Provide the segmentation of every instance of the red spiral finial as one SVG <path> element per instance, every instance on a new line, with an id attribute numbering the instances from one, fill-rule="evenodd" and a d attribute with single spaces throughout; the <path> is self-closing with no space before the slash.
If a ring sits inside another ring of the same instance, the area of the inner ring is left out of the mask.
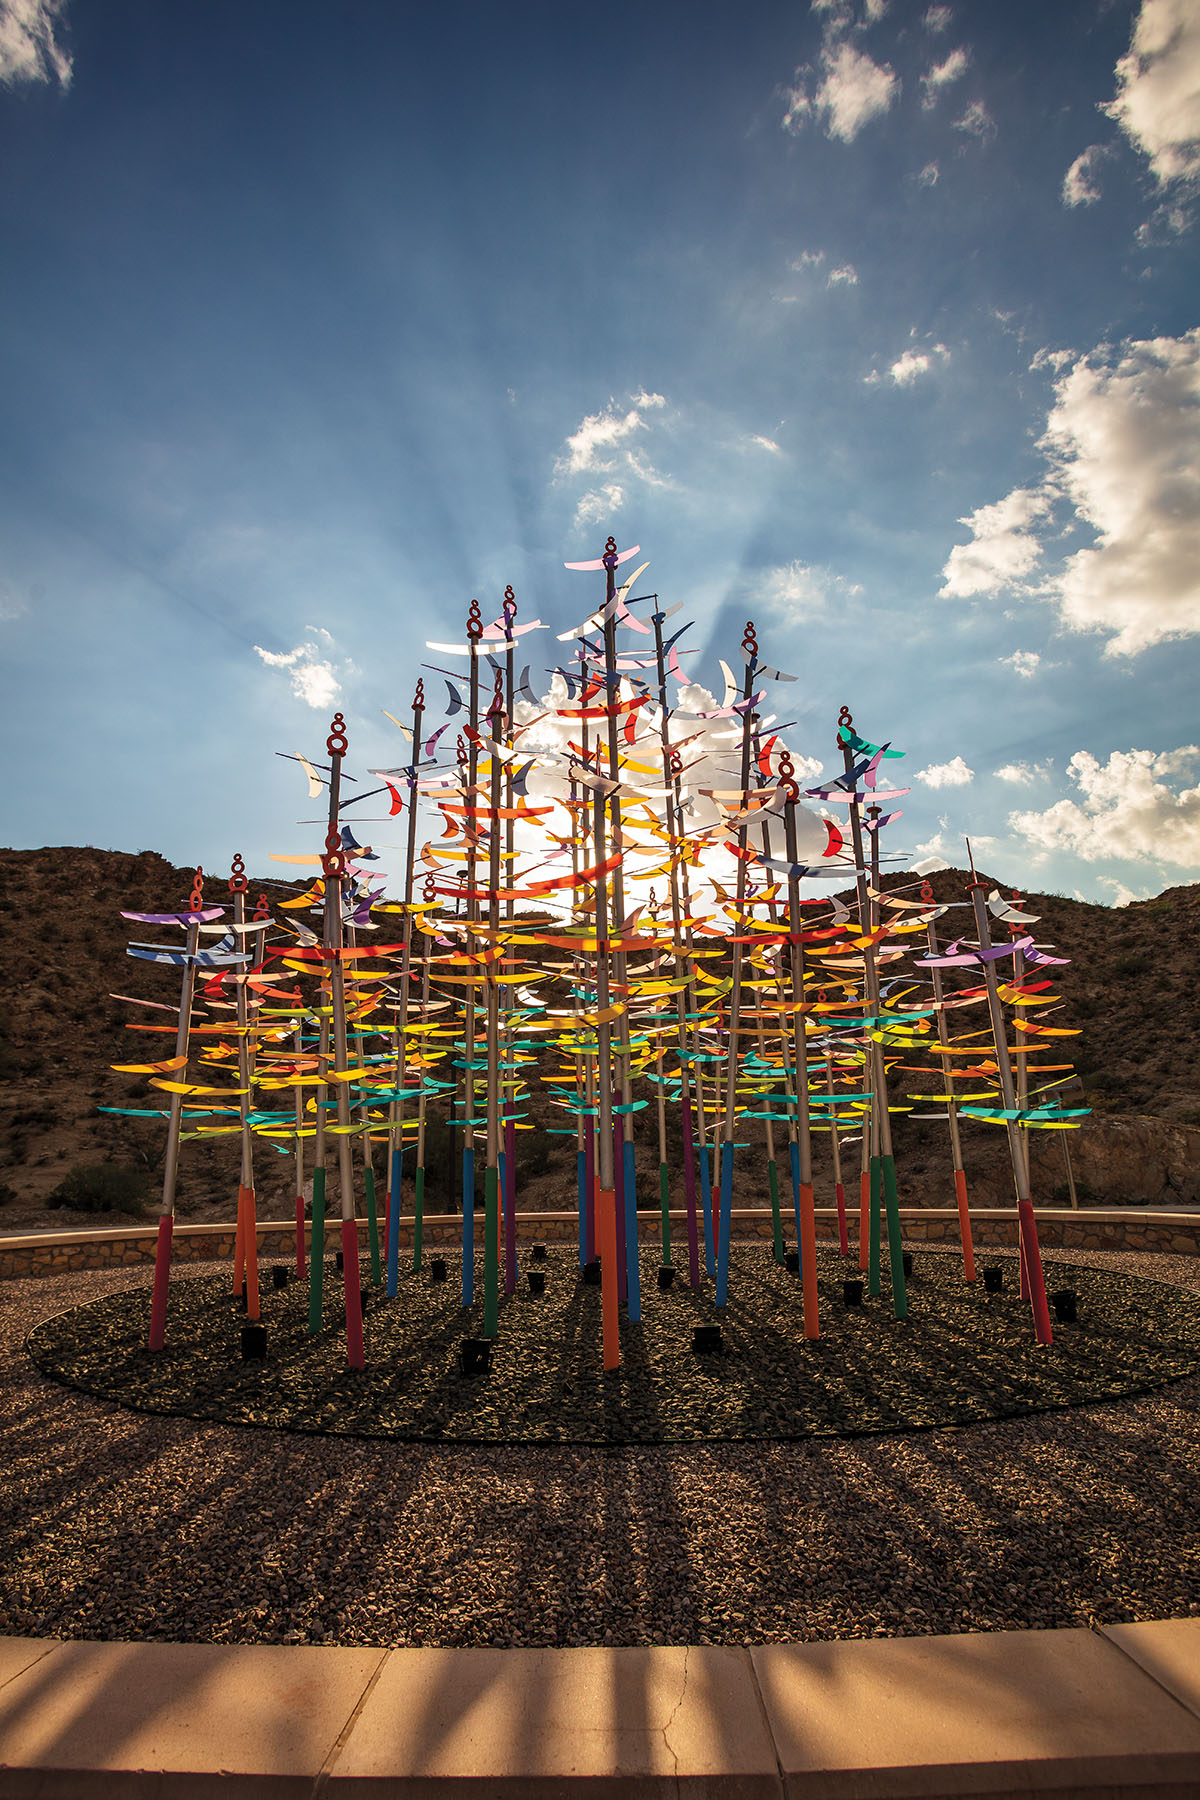
<path id="1" fill-rule="evenodd" d="M 920 890 L 920 896 L 923 901 L 930 902 L 934 900 L 934 893 L 931 884 L 927 877 L 922 883 Z"/>
<path id="2" fill-rule="evenodd" d="M 682 772 L 683 767 L 681 753 L 678 749 L 673 748 L 670 753 L 670 768 L 672 776 L 679 776 Z"/>
<path id="3" fill-rule="evenodd" d="M 229 883 L 230 894 L 245 893 L 249 887 L 245 875 L 245 866 L 244 861 L 240 853 L 236 853 L 233 858 Z"/>
<path id="4" fill-rule="evenodd" d="M 413 703 L 413 712 L 418 713 L 425 711 L 425 694 L 423 678 L 418 678 Z"/>
<path id="5" fill-rule="evenodd" d="M 456 748 L 457 760 L 460 767 L 466 766 L 469 760 L 467 749 L 464 737 L 462 733 L 458 733 L 456 740 Z"/>
<path id="6" fill-rule="evenodd" d="M 478 640 L 482 634 L 483 626 L 481 611 L 477 599 L 471 599 L 466 628 L 468 638 L 473 642 Z"/>
<path id="7" fill-rule="evenodd" d="M 331 756 L 344 756 L 347 746 L 344 716 L 338 711 L 331 722 L 330 732 L 327 738 L 327 753 Z"/>
<path id="8" fill-rule="evenodd" d="M 497 667 L 495 671 L 493 695 L 487 714 L 488 719 L 499 718 L 504 712 L 504 691 L 505 685 L 504 674 L 501 668 Z"/>
<path id="9" fill-rule="evenodd" d="M 853 717 L 848 707 L 844 705 L 840 708 L 838 719 L 838 724 L 839 728 L 851 729 L 853 726 Z"/>
<path id="10" fill-rule="evenodd" d="M 778 767 L 781 784 L 784 788 L 788 802 L 798 801 L 800 792 L 798 785 L 794 778 L 794 766 L 789 751 L 786 746 L 780 752 L 778 760 Z"/>
<path id="11" fill-rule="evenodd" d="M 325 838 L 325 851 L 321 859 L 323 872 L 329 880 L 339 880 L 346 870 L 346 858 L 342 847 L 340 834 L 336 822 L 331 822 Z"/>
<path id="12" fill-rule="evenodd" d="M 506 620 L 509 624 L 515 619 L 518 610 L 513 587 L 510 583 L 506 586 L 503 607 Z"/>
<path id="13" fill-rule="evenodd" d="M 203 906 L 203 867 L 198 865 L 195 870 L 190 898 L 190 911 L 199 912 Z"/>
<path id="14" fill-rule="evenodd" d="M 436 898 L 434 877 L 431 871 L 424 876 L 423 900 L 426 905 L 431 904 Z"/>
<path id="15" fill-rule="evenodd" d="M 742 649 L 749 653 L 752 659 L 757 657 L 758 648 L 755 624 L 752 620 L 747 620 L 742 641 Z"/>
<path id="16" fill-rule="evenodd" d="M 268 898 L 265 893 L 260 893 L 256 907 L 254 918 L 257 920 L 262 920 L 270 916 L 270 906 Z"/>

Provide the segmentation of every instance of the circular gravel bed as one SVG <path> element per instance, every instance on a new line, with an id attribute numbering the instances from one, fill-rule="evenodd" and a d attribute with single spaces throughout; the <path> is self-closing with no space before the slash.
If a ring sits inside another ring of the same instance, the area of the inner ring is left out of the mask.
<path id="1" fill-rule="evenodd" d="M 803 1338 L 799 1280 L 759 1248 L 734 1249 L 719 1350 L 694 1349 L 694 1329 L 716 1322 L 711 1287 L 657 1289 L 653 1255 L 643 1260 L 643 1321 L 622 1320 L 620 1369 L 606 1374 L 601 1366 L 601 1291 L 580 1281 L 577 1261 L 565 1247 L 531 1267 L 545 1271 L 544 1294 L 522 1285 L 502 1303 L 489 1373 L 465 1374 L 460 1367 L 460 1341 L 482 1332 L 482 1306 L 462 1311 L 457 1264 L 441 1284 L 428 1271 L 404 1271 L 394 1300 L 373 1291 L 366 1319 L 367 1368 L 352 1372 L 346 1364 L 342 1287 L 329 1264 L 322 1331 L 308 1335 L 308 1283 L 261 1284 L 266 1358 L 242 1360 L 242 1315 L 226 1272 L 172 1283 L 167 1349 L 147 1351 L 149 1286 L 113 1293 L 39 1324 L 27 1346 L 42 1373 L 126 1407 L 244 1426 L 423 1442 L 542 1444 L 652 1444 L 848 1436 L 966 1425 L 1143 1393 L 1200 1370 L 1200 1299 L 1180 1288 L 1083 1265 L 1060 1268 L 1054 1280 L 1076 1295 L 1078 1323 L 1057 1325 L 1052 1347 L 1035 1343 L 1029 1305 L 1019 1299 L 1016 1258 L 989 1254 L 983 1261 L 1005 1272 L 1002 1292 L 964 1283 L 958 1258 L 939 1253 L 914 1254 L 907 1319 L 895 1319 L 889 1291 L 859 1306 L 845 1305 L 842 1282 L 858 1273 L 828 1248 L 820 1252 L 821 1337 Z"/>
<path id="2" fill-rule="evenodd" d="M 128 1289 L 129 1271 L 97 1270 L 0 1283 L 0 1633 L 60 1638 L 365 1645 L 736 1644 L 1080 1625 L 1200 1613 L 1200 1375 L 1120 1401 L 951 1429 L 846 1438 L 647 1446 L 481 1446 L 293 1434 L 134 1412 L 45 1379 L 22 1347 L 31 1329 L 68 1308 Z M 1200 1294 L 1200 1259 L 1183 1255 L 1045 1251 L 1050 1286 L 1076 1280 L 1078 1267 L 1153 1277 Z"/>

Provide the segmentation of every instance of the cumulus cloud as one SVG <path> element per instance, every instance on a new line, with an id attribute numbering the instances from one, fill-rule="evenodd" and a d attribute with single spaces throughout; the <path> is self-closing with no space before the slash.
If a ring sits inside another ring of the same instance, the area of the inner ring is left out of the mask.
<path id="1" fill-rule="evenodd" d="M 1163 863 L 1186 868 L 1200 867 L 1200 785 L 1183 785 L 1200 763 L 1200 747 L 1191 744 L 1166 753 L 1138 749 L 1112 752 L 1104 764 L 1088 751 L 1077 752 L 1069 759 L 1068 772 L 1079 791 L 1079 799 L 1063 799 L 1043 811 L 1014 812 L 1009 819 L 1010 828 L 1044 851 L 1066 850 L 1089 862 L 1104 860 Z"/>
<path id="2" fill-rule="evenodd" d="M 812 618 L 825 610 L 831 588 L 837 584 L 828 572 L 794 561 L 761 572 L 754 580 L 747 593 L 747 603 L 783 622 Z"/>
<path id="3" fill-rule="evenodd" d="M 1022 786 L 1032 786 L 1039 771 L 1027 763 L 1006 764 L 995 770 L 996 778 L 1011 784 Z"/>
<path id="4" fill-rule="evenodd" d="M 969 104 L 961 117 L 954 122 L 954 129 L 982 141 L 995 135 L 996 128 L 984 102 L 977 100 Z"/>
<path id="5" fill-rule="evenodd" d="M 970 58 L 967 50 L 960 47 L 951 52 L 942 62 L 935 64 L 922 79 L 922 108 L 930 111 L 936 104 L 941 91 L 961 78 L 969 66 Z"/>
<path id="6" fill-rule="evenodd" d="M 1018 650 L 999 660 L 1013 668 L 1016 674 L 1024 678 L 1031 678 L 1036 673 L 1041 661 L 1040 653 L 1034 651 Z"/>
<path id="7" fill-rule="evenodd" d="M 970 516 L 973 543 L 953 548 L 945 568 L 944 597 L 1017 589 L 1045 548 L 1034 530 L 1060 529 L 1051 516 L 1065 510 L 1071 523 L 1091 530 L 1094 542 L 1066 556 L 1035 591 L 1055 605 L 1068 628 L 1111 632 L 1107 654 L 1133 654 L 1155 643 L 1200 632 L 1200 329 L 1180 336 L 1138 341 L 1078 359 L 1055 383 L 1055 399 L 1039 444 L 1048 469 L 1039 487 L 1014 490 L 1007 498 Z"/>
<path id="8" fill-rule="evenodd" d="M 276 653 L 255 645 L 255 652 L 266 666 L 287 670 L 293 695 L 307 705 L 319 711 L 329 711 L 341 689 L 335 663 L 326 652 L 332 641 L 328 633 L 321 628 L 317 628 L 326 642 L 323 647 L 310 638 L 288 652 Z"/>
<path id="9" fill-rule="evenodd" d="M 1134 147 L 1146 157 L 1160 188 L 1179 181 L 1193 182 L 1200 178 L 1200 13 L 1193 0 L 1143 0 L 1133 31 L 1129 52 L 1116 65 L 1117 93 L 1105 112 L 1116 121 Z"/>
<path id="10" fill-rule="evenodd" d="M 568 436 L 555 468 L 556 479 L 564 480 L 586 475 L 594 483 L 577 499 L 575 526 L 606 520 L 624 505 L 632 481 L 650 488 L 667 488 L 673 483 L 653 465 L 639 439 L 648 431 L 648 416 L 664 411 L 668 403 L 663 395 L 642 391 L 631 396 L 623 405 L 612 399 L 596 413 L 585 416 L 577 430 Z"/>
<path id="11" fill-rule="evenodd" d="M 1064 203 L 1072 208 L 1095 203 L 1103 196 L 1099 180 L 1099 168 L 1109 153 L 1102 145 L 1090 145 L 1076 158 L 1068 170 L 1063 182 L 1062 195 Z"/>
<path id="12" fill-rule="evenodd" d="M 0 81 L 11 88 L 24 83 L 57 81 L 63 89 L 69 86 L 72 73 L 72 59 L 56 40 L 56 27 L 65 7 L 65 0 L 0 0 Z"/>
<path id="13" fill-rule="evenodd" d="M 829 273 L 827 285 L 831 287 L 839 285 L 857 285 L 859 280 L 858 274 L 853 265 L 847 263 L 834 268 Z"/>
<path id="14" fill-rule="evenodd" d="M 889 111 L 900 93 L 900 80 L 889 65 L 876 63 L 868 54 L 835 34 L 842 28 L 836 23 L 827 28 L 817 70 L 805 65 L 795 71 L 795 85 L 784 90 L 786 108 L 782 124 L 789 133 L 797 134 L 810 122 L 816 121 L 828 136 L 850 144 L 869 121 Z"/>
<path id="15" fill-rule="evenodd" d="M 935 789 L 939 788 L 966 785 L 974 779 L 974 771 L 967 766 L 961 755 L 956 755 L 951 761 L 940 764 L 932 764 L 916 773 L 914 778 Z"/>
<path id="16" fill-rule="evenodd" d="M 937 361 L 949 360 L 950 352 L 944 344 L 937 343 L 925 350 L 909 349 L 889 365 L 886 371 L 872 370 L 864 379 L 869 384 L 876 384 L 889 378 L 895 386 L 906 387 L 929 373 Z"/>

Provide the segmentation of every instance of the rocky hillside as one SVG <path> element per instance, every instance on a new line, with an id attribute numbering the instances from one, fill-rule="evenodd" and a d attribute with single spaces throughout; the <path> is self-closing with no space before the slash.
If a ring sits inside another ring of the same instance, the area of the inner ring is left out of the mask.
<path id="1" fill-rule="evenodd" d="M 125 1029 L 130 1020 L 155 1016 L 109 999 L 116 992 L 173 1004 L 177 991 L 174 972 L 125 957 L 131 929 L 119 909 L 170 910 L 186 905 L 192 875 L 149 851 L 134 855 L 81 847 L 0 853 L 0 1231 L 92 1224 L 128 1214 L 91 1215 L 48 1203 L 71 1168 L 104 1160 L 144 1169 L 151 1209 L 164 1132 L 160 1122 L 116 1118 L 96 1112 L 99 1105 L 152 1105 L 158 1098 L 142 1077 L 113 1074 L 108 1065 L 170 1055 L 170 1040 Z M 1110 1204 L 1196 1201 L 1200 1145 L 1200 1080 L 1195 1072 L 1200 1025 L 1200 887 L 1181 887 L 1116 911 L 1051 895 L 1026 894 L 1027 907 L 1041 916 L 1033 935 L 1072 959 L 1057 985 L 1065 1006 L 1054 1022 L 1082 1026 L 1082 1036 L 1069 1042 L 1094 1117 L 1068 1139 L 1082 1198 Z M 184 1146 L 179 1196 L 180 1216 L 201 1220 L 232 1217 L 236 1196 L 236 1151 L 229 1139 Z M 909 1204 L 953 1204 L 944 1127 L 897 1116 L 896 1138 L 902 1197 Z M 523 1135 L 518 1162 L 522 1205 L 551 1208 L 574 1202 L 574 1141 Z M 971 1193 L 979 1203 L 1004 1204 L 1012 1194 L 1002 1131 L 982 1124 L 965 1125 Z M 256 1159 L 260 1216 L 289 1216 L 294 1186 L 291 1159 L 263 1144 Z M 1065 1185 L 1063 1133 L 1035 1136 L 1035 1198 L 1060 1204 Z M 648 1205 L 657 1197 L 657 1146 L 652 1108 L 638 1118 L 639 1184 Z M 740 1204 L 766 1203 L 760 1158 L 747 1154 L 735 1190 Z M 962 900 L 966 876 L 943 870 L 930 878 L 938 900 Z M 828 1150 L 822 1145 L 816 1167 L 819 1204 L 832 1201 Z M 921 1086 L 920 1078 L 897 1076 L 894 1097 Z M 942 922 L 968 934 L 970 914 L 964 910 Z"/>

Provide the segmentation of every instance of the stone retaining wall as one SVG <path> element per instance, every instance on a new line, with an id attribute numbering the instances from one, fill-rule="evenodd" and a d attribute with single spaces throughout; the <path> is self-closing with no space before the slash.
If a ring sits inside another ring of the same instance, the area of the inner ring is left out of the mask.
<path id="1" fill-rule="evenodd" d="M 1042 1246 L 1200 1254 L 1200 1216 L 1150 1212 L 1140 1208 L 1128 1211 L 1114 1209 L 1040 1210 L 1036 1216 Z M 97 1268 L 153 1264 L 157 1225 L 47 1233 L 0 1238 L 0 1279 Z M 233 1225 L 179 1225 L 173 1234 L 173 1262 L 232 1260 L 235 1239 Z M 954 1210 L 901 1209 L 905 1242 L 958 1244 L 958 1217 Z M 517 1214 L 517 1240 L 577 1244 L 578 1227 L 575 1213 Z M 1017 1247 L 1016 1209 L 979 1210 L 971 1215 L 976 1247 Z M 258 1225 L 259 1255 L 266 1258 L 295 1256 L 295 1225 L 266 1221 Z M 425 1249 L 453 1248 L 461 1242 L 462 1222 L 457 1215 L 433 1215 L 424 1220 Z M 764 1209 L 733 1209 L 734 1238 L 771 1240 L 771 1214 Z M 826 1242 L 836 1236 L 836 1215 L 831 1208 L 817 1210 L 818 1233 Z M 657 1243 L 658 1211 L 640 1213 L 646 1245 Z M 686 1215 L 672 1212 L 676 1261 L 682 1250 Z M 327 1223 L 326 1254 L 331 1254 L 340 1241 L 340 1220 Z M 400 1220 L 401 1249 L 412 1249 L 412 1216 Z M 359 1237 L 364 1254 L 368 1247 L 367 1223 L 359 1220 Z M 481 1240 L 481 1219 L 476 1219 L 476 1241 Z M 312 1230 L 306 1225 L 306 1249 Z M 854 1243 L 856 1219 L 850 1227 Z"/>

